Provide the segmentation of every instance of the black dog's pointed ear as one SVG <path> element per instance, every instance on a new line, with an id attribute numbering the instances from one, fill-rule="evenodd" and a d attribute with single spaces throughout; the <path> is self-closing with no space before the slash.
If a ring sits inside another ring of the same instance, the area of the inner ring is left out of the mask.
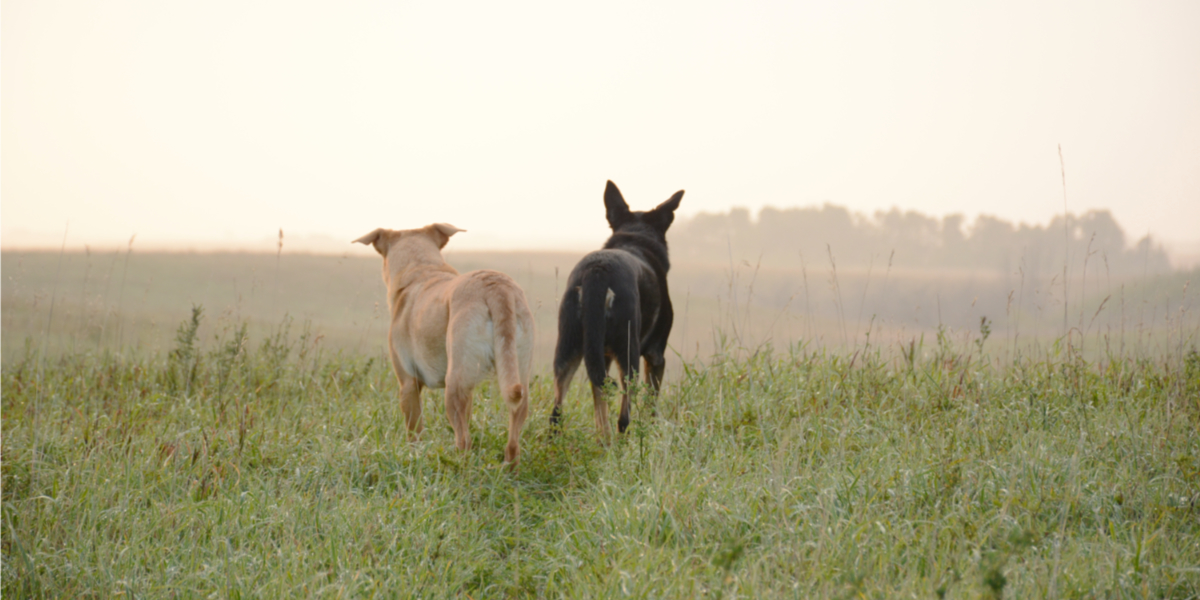
<path id="1" fill-rule="evenodd" d="M 606 216 L 611 228 L 615 230 L 619 226 L 629 219 L 631 215 L 629 208 L 620 191 L 612 181 L 608 179 L 604 196 L 604 201 L 606 208 Z"/>
<path id="2" fill-rule="evenodd" d="M 668 199 L 656 207 L 654 211 L 658 211 L 674 213 L 678 208 L 685 190 L 679 190 Z"/>
<path id="3" fill-rule="evenodd" d="M 653 216 L 653 220 L 661 231 L 665 232 L 673 222 L 675 210 L 679 207 L 684 191 L 680 190 L 673 195 L 650 212 Z"/>
<path id="4" fill-rule="evenodd" d="M 366 245 L 372 245 L 379 254 L 386 257 L 388 246 L 390 242 L 390 236 L 384 234 L 391 232 L 384 228 L 377 228 L 371 232 L 353 241 L 352 243 L 360 243 Z"/>

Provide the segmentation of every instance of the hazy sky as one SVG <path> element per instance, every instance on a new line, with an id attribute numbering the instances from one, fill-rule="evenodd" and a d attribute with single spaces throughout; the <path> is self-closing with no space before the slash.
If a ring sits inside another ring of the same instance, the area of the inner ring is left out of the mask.
<path id="1" fill-rule="evenodd" d="M 1133 238 L 1148 233 L 1172 242 L 1200 242 L 1200 2 L 828 2 L 364 3 L 5 0 L 0 6 L 0 161 L 0 233 L 5 247 L 35 244 L 58 247 L 66 227 L 70 246 L 118 244 L 137 234 L 137 247 L 226 245 L 271 249 L 279 227 L 290 241 L 316 235 L 347 242 L 378 226 L 405 228 L 445 220 L 469 231 L 453 239 L 456 248 L 595 248 L 607 233 L 601 196 L 606 178 L 616 181 L 635 210 L 651 206 L 686 188 L 681 213 L 836 203 L 867 213 L 896 206 L 940 216 L 955 212 L 1042 223 L 1064 209 L 1057 146 L 1064 148 L 1069 209 L 1110 208 Z"/>

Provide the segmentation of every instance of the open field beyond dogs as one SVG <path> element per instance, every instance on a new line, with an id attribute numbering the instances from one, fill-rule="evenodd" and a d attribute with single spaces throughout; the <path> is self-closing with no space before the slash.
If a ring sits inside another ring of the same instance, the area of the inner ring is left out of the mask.
<path id="1" fill-rule="evenodd" d="M 981 319 L 987 318 L 992 354 L 1010 359 L 1023 352 L 1040 351 L 1067 332 L 1090 360 L 1181 353 L 1200 333 L 1200 311 L 1192 309 L 1197 295 L 1188 283 L 1200 281 L 1200 270 L 1145 275 L 1109 275 L 1101 260 L 1081 258 L 1072 264 L 1070 286 L 1064 289 L 1060 271 L 1040 275 L 982 269 L 914 269 L 881 253 L 872 267 L 838 268 L 834 249 L 828 257 L 780 258 L 761 265 L 755 255 L 732 255 L 724 263 L 675 262 L 669 275 L 675 318 L 668 347 L 668 373 L 679 374 L 679 359 L 703 360 L 731 346 L 752 352 L 768 344 L 781 349 L 802 341 L 810 348 L 829 348 L 849 355 L 865 346 L 889 348 L 891 353 L 942 333 L 963 344 L 982 336 Z M 188 319 L 193 305 L 205 309 L 199 335 L 205 341 L 243 323 L 255 344 L 287 322 L 319 352 L 384 358 L 387 311 L 378 255 L 364 249 L 355 255 L 150 253 L 124 249 L 113 252 L 66 252 L 6 251 L 2 254 L 3 360 L 6 364 L 31 348 L 47 356 L 104 351 L 150 355 L 171 350 L 177 324 Z M 557 310 L 569 272 L 583 252 L 446 252 L 446 261 L 461 272 L 486 268 L 510 274 L 525 291 L 536 323 L 535 372 L 549 371 L 556 336 Z"/>
<path id="2" fill-rule="evenodd" d="M 473 450 L 457 452 L 437 395 L 427 393 L 424 439 L 407 442 L 391 369 L 380 359 L 322 355 L 284 329 L 252 345 L 236 327 L 206 342 L 195 337 L 197 322 L 183 321 L 169 354 L 141 357 L 104 353 L 6 355 L 3 376 L 3 592 L 5 597 L 1007 597 L 1197 597 L 1200 585 L 1200 355 L 1087 363 L 1076 355 L 1053 351 L 998 365 L 983 345 L 954 346 L 949 340 L 897 362 L 870 351 L 848 356 L 799 349 L 693 363 L 668 379 L 653 416 L 644 395 L 635 404 L 632 430 L 605 450 L 593 440 L 591 404 L 577 383 L 567 401 L 563 434 L 551 436 L 547 424 L 550 384 L 544 376 L 533 383 L 534 409 L 524 434 L 522 467 L 514 474 L 501 466 L 505 418 L 492 386 L 484 386 L 472 424 Z"/>
<path id="3" fill-rule="evenodd" d="M 1200 360 L 1195 351 L 1198 314 L 1186 289 L 1195 272 L 1130 279 L 1110 278 L 1083 263 L 1064 306 L 1062 285 L 992 273 L 836 270 L 835 264 L 764 268 L 732 260 L 726 269 L 680 264 L 670 274 L 676 316 L 663 395 L 654 404 L 639 394 L 630 431 L 606 449 L 595 442 L 591 400 L 579 375 L 567 399 L 563 433 L 553 436 L 547 427 L 553 392 L 549 374 L 557 300 L 576 253 L 449 254 L 458 269 L 495 268 L 512 275 L 527 292 L 539 329 L 531 401 L 519 472 L 503 469 L 504 413 L 491 383 L 481 386 L 471 426 L 472 451 L 457 452 L 438 391 L 424 393 L 425 435 L 409 442 L 384 348 L 386 313 L 377 257 L 124 253 L 3 253 L 3 597 L 906 597 L 1197 597 L 1200 589 Z"/>

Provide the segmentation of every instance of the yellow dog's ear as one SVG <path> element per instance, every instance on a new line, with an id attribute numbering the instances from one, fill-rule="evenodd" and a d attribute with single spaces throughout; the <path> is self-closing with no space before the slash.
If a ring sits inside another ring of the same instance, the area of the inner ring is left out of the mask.
<path id="1" fill-rule="evenodd" d="M 436 223 L 426 227 L 437 244 L 439 249 L 443 248 L 446 244 L 451 236 L 459 232 L 465 232 L 466 230 L 460 229 L 452 225 L 445 223 Z"/>
<path id="2" fill-rule="evenodd" d="M 390 236 L 384 235 L 391 231 L 383 228 L 377 228 L 371 232 L 353 241 L 352 243 L 360 243 L 366 245 L 372 245 L 380 255 L 386 256 L 388 247 L 390 240 Z"/>

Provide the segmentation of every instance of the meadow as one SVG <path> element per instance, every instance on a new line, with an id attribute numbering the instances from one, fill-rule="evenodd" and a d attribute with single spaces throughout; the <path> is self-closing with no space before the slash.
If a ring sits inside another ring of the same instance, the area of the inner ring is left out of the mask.
<path id="1" fill-rule="evenodd" d="M 1199 597 L 1200 583 L 1200 357 L 1195 350 L 1195 313 L 1177 295 L 1173 304 L 1056 338 L 1052 326 L 995 325 L 873 324 L 850 304 L 788 313 L 763 300 L 772 275 L 736 267 L 674 287 L 679 323 L 662 396 L 638 393 L 630 432 L 604 448 L 593 437 L 591 405 L 577 381 L 567 401 L 563 431 L 549 431 L 550 381 L 539 370 L 517 472 L 501 465 L 505 418 L 490 386 L 484 386 L 472 423 L 473 450 L 457 452 L 436 392 L 425 394 L 426 433 L 409 441 L 396 399 L 396 383 L 382 354 L 383 323 L 367 306 L 383 300 L 377 259 L 342 257 L 250 257 L 235 266 L 223 255 L 137 256 L 123 279 L 121 256 L 4 253 L 2 594 L 6 597 L 677 597 L 984 598 Z M 560 279 L 547 272 L 572 256 L 504 255 L 535 306 L 544 358 Z M 1187 273 L 1140 283 L 1142 299 L 1157 289 L 1179 290 Z M 1086 325 L 1103 299 L 1082 298 L 1068 316 Z M 679 290 L 708 282 L 730 295 L 705 298 Z M 1047 324 L 1061 319 L 1062 305 L 1047 307 Z M 874 289 L 902 289 L 896 274 Z M 74 260 L 75 270 L 51 268 L 55 260 Z"/>
<path id="2" fill-rule="evenodd" d="M 1102 360 L 1111 355 L 1144 356 L 1181 353 L 1200 333 L 1200 312 L 1192 308 L 1197 294 L 1188 292 L 1189 282 L 1200 281 L 1200 268 L 1152 275 L 1110 275 L 1101 261 L 1083 254 L 1072 266 L 1070 286 L 1063 286 L 1060 271 L 1041 275 L 976 268 L 920 268 L 882 253 L 874 265 L 837 265 L 833 252 L 823 261 L 733 253 L 720 262 L 674 262 L 669 278 L 676 317 L 669 345 L 679 359 L 705 360 L 727 344 L 751 350 L 766 343 L 783 349 L 796 342 L 849 354 L 864 347 L 887 347 L 894 353 L 921 340 L 948 334 L 962 345 L 979 336 L 985 318 L 998 356 L 1009 359 L 1067 337 L 1091 360 Z M 221 330 L 245 324 L 256 343 L 285 323 L 309 332 L 322 353 L 383 356 L 386 310 L 378 255 L 360 246 L 343 255 L 242 253 L 144 253 L 132 248 L 101 252 L 4 251 L 0 256 L 3 360 L 6 364 L 30 347 L 47 356 L 91 352 L 149 355 L 170 351 L 177 325 L 197 306 L 205 310 L 198 336 L 211 341 Z M 447 252 L 447 261 L 461 271 L 488 268 L 510 274 L 526 292 L 538 328 L 535 363 L 548 366 L 556 336 L 557 307 L 568 274 L 583 252 Z"/>

